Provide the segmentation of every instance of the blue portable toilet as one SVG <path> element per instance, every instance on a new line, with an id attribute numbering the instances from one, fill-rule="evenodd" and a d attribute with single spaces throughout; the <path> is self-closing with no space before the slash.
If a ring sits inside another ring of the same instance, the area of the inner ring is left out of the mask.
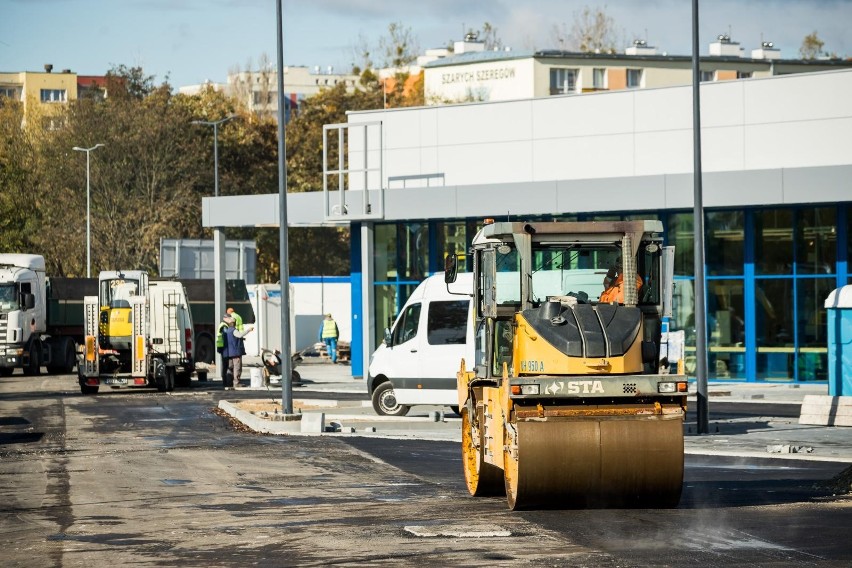
<path id="1" fill-rule="evenodd" d="M 825 306 L 827 310 L 829 383 L 829 396 L 852 396 L 852 285 L 846 285 L 831 292 L 825 302 Z"/>

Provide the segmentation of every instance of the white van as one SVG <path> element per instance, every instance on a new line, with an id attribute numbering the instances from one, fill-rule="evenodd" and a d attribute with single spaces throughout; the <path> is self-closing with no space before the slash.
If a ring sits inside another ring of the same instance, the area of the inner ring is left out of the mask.
<path id="1" fill-rule="evenodd" d="M 368 391 L 377 414 L 400 416 L 407 414 L 410 406 L 423 404 L 451 406 L 457 413 L 458 398 L 456 384 L 456 376 L 462 359 L 472 363 L 474 354 L 472 302 L 473 278 L 471 273 L 460 273 L 456 281 L 447 287 L 443 272 L 429 277 L 416 288 L 403 307 L 392 328 L 385 330 L 385 340 L 372 355 L 368 371 Z"/>

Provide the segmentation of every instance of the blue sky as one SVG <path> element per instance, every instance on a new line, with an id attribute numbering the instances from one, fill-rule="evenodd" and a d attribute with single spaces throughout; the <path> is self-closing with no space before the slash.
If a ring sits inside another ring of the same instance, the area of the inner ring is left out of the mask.
<path id="1" fill-rule="evenodd" d="M 256 63 L 265 53 L 274 64 L 276 54 L 276 25 L 275 0 L 0 0 L 0 71 L 40 70 L 49 62 L 57 70 L 69 68 L 80 74 L 102 75 L 114 65 L 142 66 L 147 74 L 155 75 L 158 83 L 168 77 L 174 87 L 210 81 L 224 82 L 230 69 Z M 602 2 L 529 0 L 284 0 L 284 59 L 286 65 L 332 66 L 341 71 L 358 62 L 356 46 L 377 43 L 393 21 L 411 29 L 421 48 L 444 46 L 461 37 L 465 28 L 479 29 L 486 20 L 495 26 L 502 41 L 516 50 L 555 48 L 553 25 L 570 25 L 576 12 L 586 5 L 603 7 L 614 18 L 619 35 L 629 41 L 639 36 L 666 53 L 688 55 L 691 48 L 691 3 L 687 0 L 607 0 Z M 745 48 L 747 54 L 763 40 L 773 41 L 785 57 L 796 57 L 803 37 L 816 30 L 828 50 L 852 58 L 852 0 L 702 0 L 700 17 L 702 53 L 715 35 L 728 33 Z"/>

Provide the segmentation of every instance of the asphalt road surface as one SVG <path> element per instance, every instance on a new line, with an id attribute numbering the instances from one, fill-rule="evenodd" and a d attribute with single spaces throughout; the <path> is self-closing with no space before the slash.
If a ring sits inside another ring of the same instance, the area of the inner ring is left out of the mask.
<path id="1" fill-rule="evenodd" d="M 833 495 L 818 485 L 846 468 L 846 463 L 688 456 L 683 500 L 674 510 L 508 511 L 504 498 L 471 498 L 464 487 L 458 443 L 347 437 L 273 437 L 246 432 L 212 410 L 224 392 L 199 388 L 167 395 L 151 391 L 106 392 L 96 396 L 81 396 L 73 376 L 27 378 L 18 374 L 0 381 L 0 559 L 2 566 L 325 566 L 329 565 L 564 566 L 730 566 L 754 564 L 772 566 L 849 566 L 852 561 L 852 498 Z"/>

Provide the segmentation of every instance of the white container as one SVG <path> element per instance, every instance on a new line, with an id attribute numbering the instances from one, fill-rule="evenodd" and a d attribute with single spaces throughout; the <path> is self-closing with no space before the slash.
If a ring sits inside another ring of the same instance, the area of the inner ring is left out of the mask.
<path id="1" fill-rule="evenodd" d="M 263 386 L 263 377 L 261 368 L 252 367 L 250 370 L 250 386 L 253 388 L 259 388 Z"/>

